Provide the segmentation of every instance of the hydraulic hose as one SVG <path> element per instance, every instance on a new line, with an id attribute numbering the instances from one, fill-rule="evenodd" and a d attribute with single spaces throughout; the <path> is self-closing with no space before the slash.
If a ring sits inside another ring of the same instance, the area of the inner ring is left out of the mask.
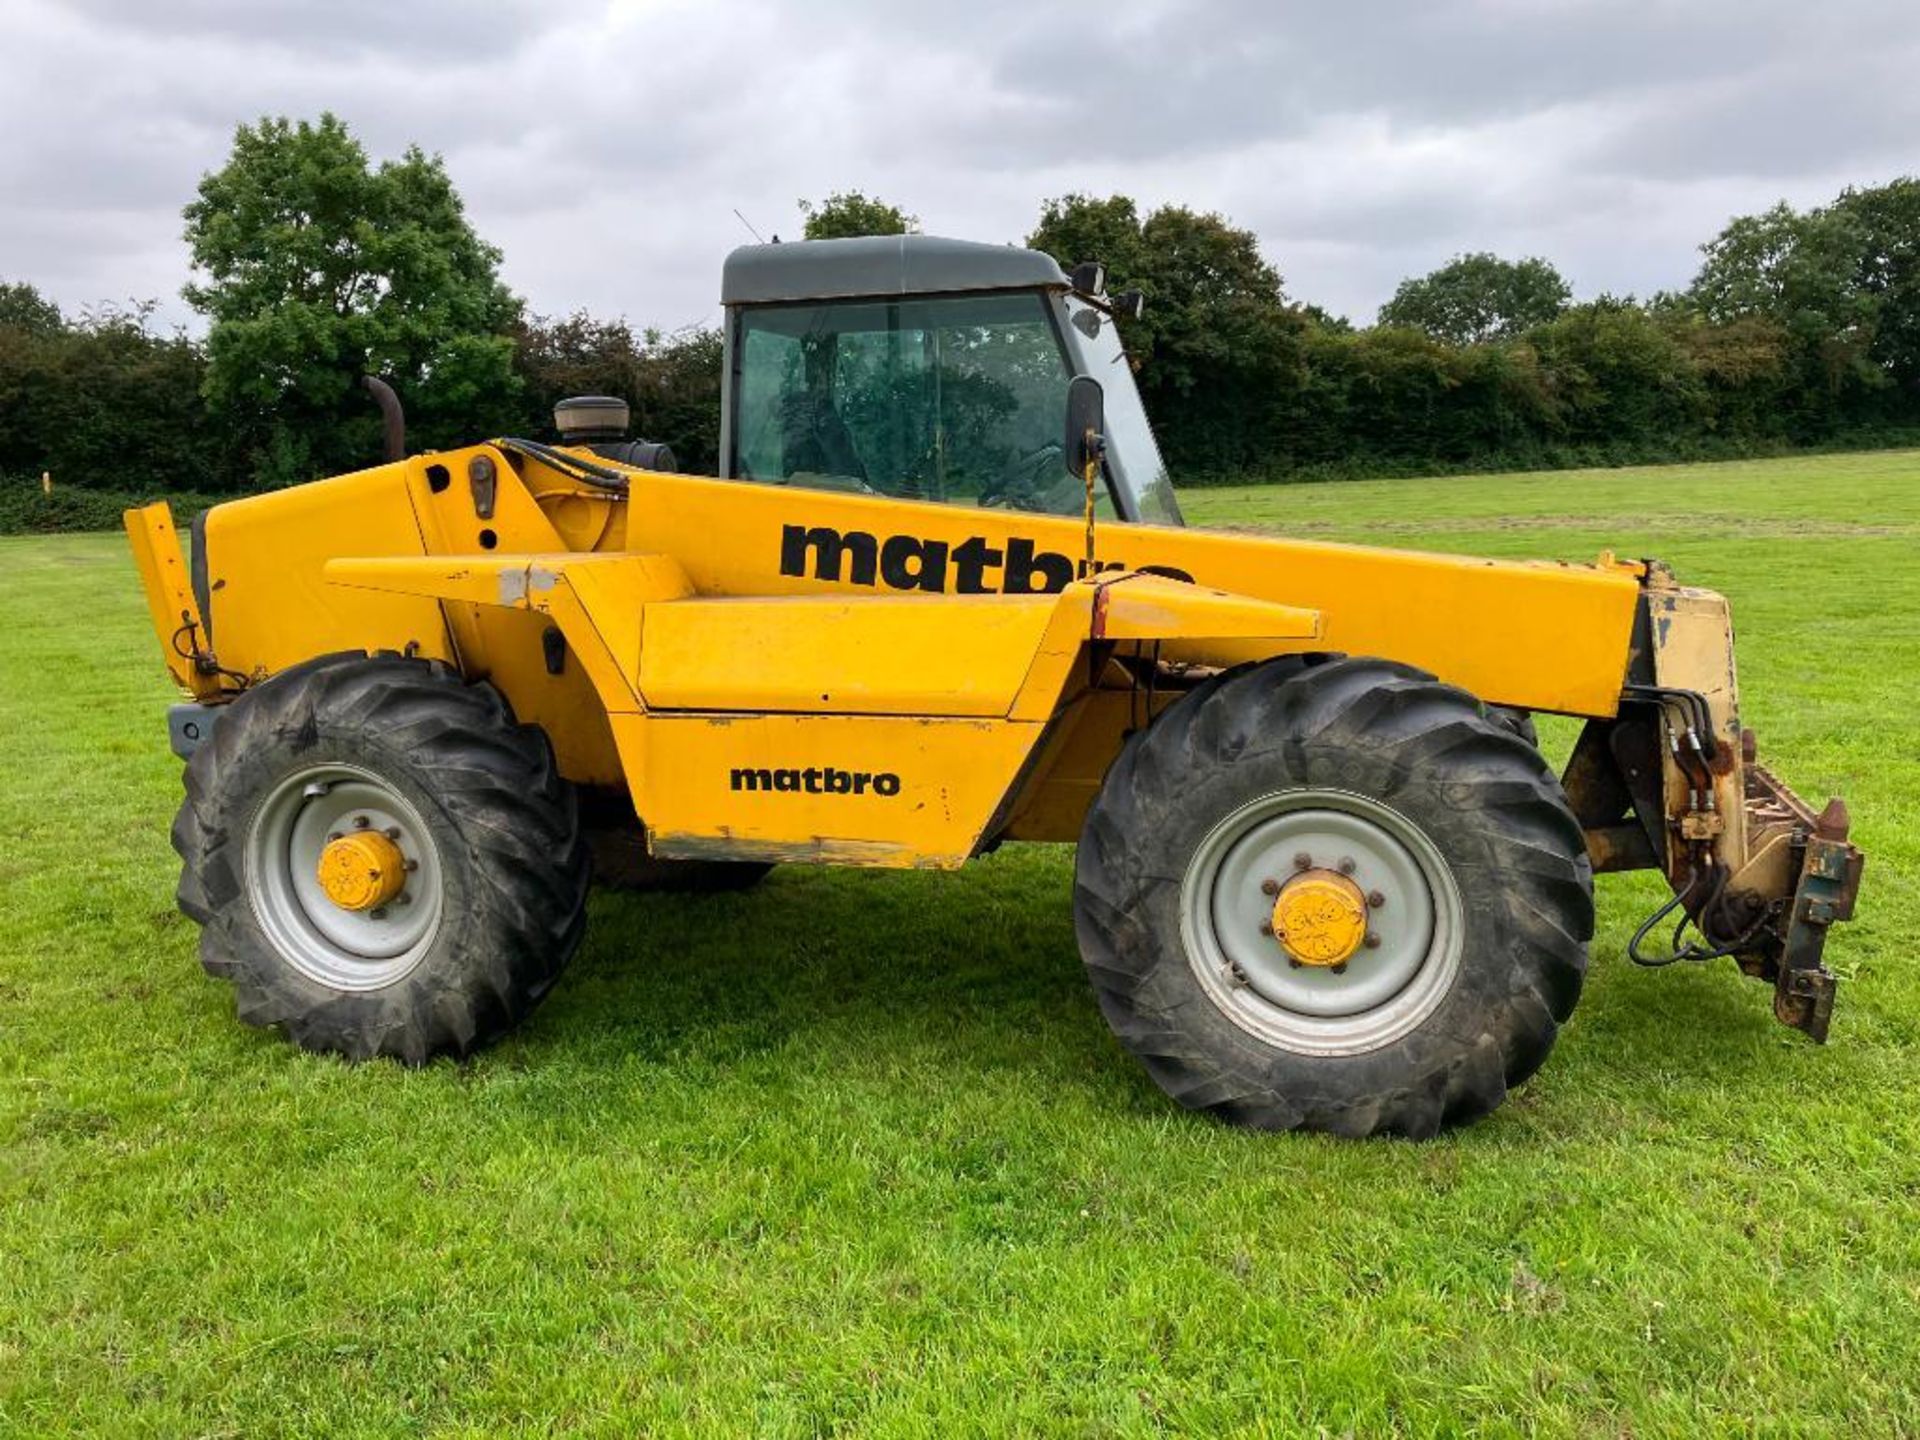
<path id="1" fill-rule="evenodd" d="M 533 459 L 582 483 L 611 492 L 625 494 L 629 486 L 629 476 L 626 471 L 576 456 L 536 441 L 502 436 L 490 442 L 500 449 Z"/>

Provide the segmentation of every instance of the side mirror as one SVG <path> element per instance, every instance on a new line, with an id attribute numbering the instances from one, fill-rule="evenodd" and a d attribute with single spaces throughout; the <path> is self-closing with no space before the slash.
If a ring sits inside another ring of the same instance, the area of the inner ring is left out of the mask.
<path id="1" fill-rule="evenodd" d="M 1071 381 L 1067 392 L 1065 434 L 1063 452 L 1066 468 L 1076 479 L 1083 478 L 1086 466 L 1104 456 L 1104 393 L 1100 381 L 1089 375 L 1078 375 Z"/>

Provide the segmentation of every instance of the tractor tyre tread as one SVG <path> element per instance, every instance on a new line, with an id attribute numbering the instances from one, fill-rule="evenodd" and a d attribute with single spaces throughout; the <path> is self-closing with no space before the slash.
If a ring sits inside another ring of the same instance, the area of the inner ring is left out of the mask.
<path id="1" fill-rule="evenodd" d="M 1314 1129 L 1351 1136 L 1388 1132 L 1419 1137 L 1484 1116 L 1539 1067 L 1580 995 L 1593 925 L 1592 874 L 1580 828 L 1540 752 L 1486 713 L 1474 697 L 1408 665 L 1373 659 L 1301 655 L 1224 673 L 1181 699 L 1125 744 L 1086 817 L 1076 863 L 1075 918 L 1080 946 L 1104 1017 L 1161 1088 L 1182 1104 L 1255 1129 Z M 1459 970 L 1444 1000 L 1409 1034 L 1360 1055 L 1310 1056 L 1269 1044 L 1226 1017 L 1195 978 L 1180 936 L 1181 885 L 1194 846 L 1226 808 L 1199 813 L 1197 794 L 1244 798 L 1300 786 L 1348 789 L 1394 806 L 1436 840 L 1460 890 L 1465 933 Z"/>
<path id="2" fill-rule="evenodd" d="M 1487 714 L 1495 723 L 1529 744 L 1538 747 L 1540 737 L 1531 711 L 1504 706 L 1487 706 Z"/>
<path id="3" fill-rule="evenodd" d="M 419 1065 L 439 1055 L 463 1056 L 505 1033 L 533 1010 L 557 978 L 583 934 L 590 860 L 573 786 L 560 775 L 550 743 L 540 727 L 518 723 L 505 697 L 489 683 L 471 683 L 442 662 L 343 651 L 292 666 L 238 697 L 185 768 L 185 797 L 171 835 L 184 864 L 177 898 L 182 911 L 202 926 L 200 957 L 206 973 L 232 982 L 238 1016 L 251 1026 L 280 1027 L 302 1048 L 360 1059 L 384 1056 Z M 246 839 L 254 811 L 280 775 L 324 758 L 364 764 L 406 794 L 432 833 L 447 889 L 439 932 L 419 966 L 383 989 L 356 992 L 329 988 L 282 958 L 255 917 L 244 874 Z"/>

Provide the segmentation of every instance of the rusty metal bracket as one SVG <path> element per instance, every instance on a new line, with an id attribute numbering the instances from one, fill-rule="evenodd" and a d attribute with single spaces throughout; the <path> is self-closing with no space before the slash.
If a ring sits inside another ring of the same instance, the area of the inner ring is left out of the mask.
<path id="1" fill-rule="evenodd" d="M 1689 841 L 1708 841 L 1720 835 L 1725 831 L 1724 817 L 1716 811 L 1689 810 L 1679 818 L 1678 824 L 1681 837 Z"/>
<path id="2" fill-rule="evenodd" d="M 488 520 L 493 517 L 497 494 L 497 467 L 491 457 L 485 454 L 477 454 L 469 461 L 468 472 L 475 514 L 478 519 Z"/>
<path id="3" fill-rule="evenodd" d="M 1847 840 L 1850 823 L 1845 803 L 1835 798 L 1818 817 L 1807 840 L 1799 881 L 1792 901 L 1776 983 L 1774 1009 L 1777 1019 L 1822 1044 L 1827 1038 L 1837 981 L 1821 960 L 1830 925 L 1852 917 L 1864 865 L 1864 855 Z"/>

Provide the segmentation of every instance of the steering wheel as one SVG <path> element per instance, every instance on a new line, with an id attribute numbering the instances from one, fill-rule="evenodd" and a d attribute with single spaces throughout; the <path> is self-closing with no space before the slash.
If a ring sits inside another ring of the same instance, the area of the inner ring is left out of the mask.
<path id="1" fill-rule="evenodd" d="M 1063 447 L 1059 442 L 1048 442 L 1020 456 L 1009 467 L 1004 477 L 981 490 L 978 503 L 983 507 L 1001 507 L 1047 513 L 1052 509 L 1046 502 L 1047 493 L 1052 487 L 1045 477 L 1047 470 L 1059 471 L 1062 465 Z"/>

